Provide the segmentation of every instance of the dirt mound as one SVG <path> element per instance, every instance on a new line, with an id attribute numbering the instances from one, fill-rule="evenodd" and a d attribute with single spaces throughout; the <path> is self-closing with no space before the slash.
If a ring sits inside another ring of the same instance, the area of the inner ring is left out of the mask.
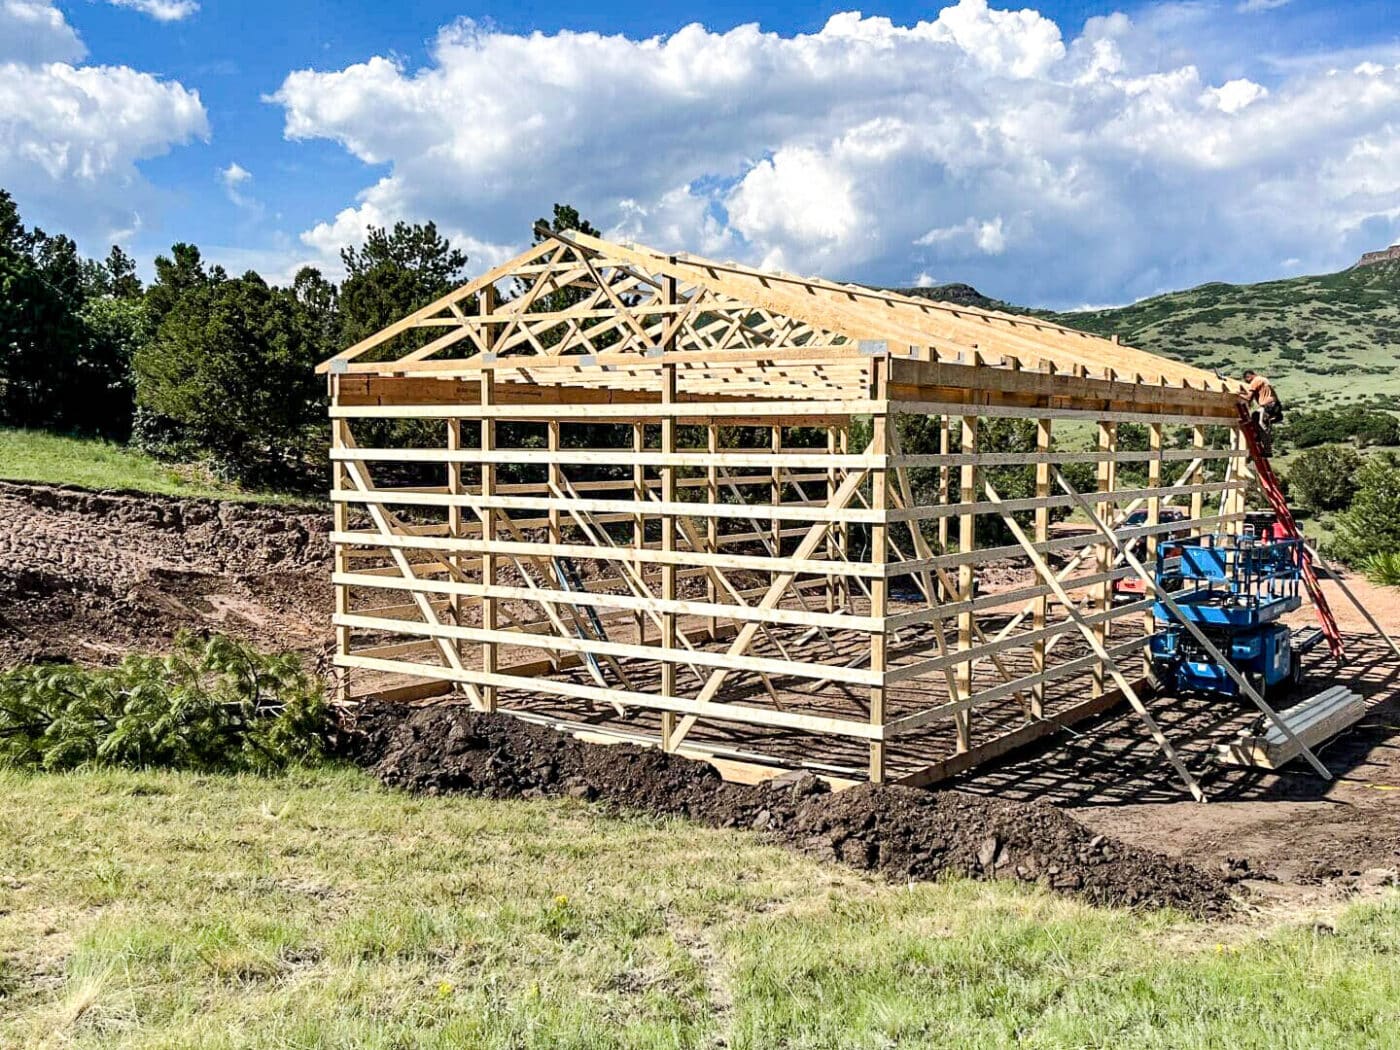
<path id="1" fill-rule="evenodd" d="M 1020 879 L 1103 904 L 1178 907 L 1203 915 L 1228 910 L 1231 899 L 1225 880 L 1178 861 L 1098 835 L 1052 806 L 1010 802 L 954 792 L 933 793 L 899 786 L 865 785 L 834 794 L 811 775 L 788 776 L 758 787 L 725 783 L 711 766 L 643 747 L 590 745 L 558 732 L 505 716 L 485 715 L 459 705 L 418 707 L 371 702 L 355 712 L 347 750 L 386 784 L 424 793 L 463 792 L 492 798 L 567 795 L 650 812 L 683 815 L 712 826 L 756 829 L 808 854 L 892 877 L 931 880 L 943 874 Z"/>
<path id="2" fill-rule="evenodd" d="M 264 646 L 319 651 L 329 641 L 329 514 L 231 502 L 95 492 L 53 486 L 0 482 L 0 647 L 0 666 L 35 660 L 72 659 L 88 663 L 112 662 L 131 649 L 164 648 L 179 628 L 215 628 Z"/>

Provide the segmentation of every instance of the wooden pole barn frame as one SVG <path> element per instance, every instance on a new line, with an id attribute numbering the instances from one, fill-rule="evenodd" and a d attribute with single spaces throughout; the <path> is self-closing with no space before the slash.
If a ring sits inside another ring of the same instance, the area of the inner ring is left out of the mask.
<path id="1" fill-rule="evenodd" d="M 657 251 L 573 232 L 548 234 L 533 248 L 320 365 L 331 390 L 337 696 L 348 703 L 373 695 L 409 700 L 454 693 L 481 711 L 502 711 L 596 739 L 637 741 L 712 762 L 741 779 L 801 766 L 834 779 L 933 783 L 1128 700 L 1193 792 L 1195 784 L 1144 705 L 1151 598 L 1115 603 L 1114 583 L 1135 573 L 1104 535 L 1055 535 L 1051 515 L 1083 498 L 1123 542 L 1141 539 L 1150 566 L 1165 535 L 1239 531 L 1249 473 L 1236 416 L 1238 384 L 1198 369 L 1041 320 Z M 1035 451 L 978 451 L 983 428 L 1002 419 L 1035 420 Z M 938 454 L 905 454 L 897 425 L 901 416 L 928 416 L 941 435 Z M 992 484 L 998 466 L 1034 470 L 1034 496 L 1006 497 Z M 1068 421 L 1097 434 L 1090 451 L 1057 451 L 1053 428 Z M 1085 497 L 1057 487 L 1068 464 L 1091 464 L 1097 483 Z M 987 574 L 1014 559 L 1035 575 L 998 589 Z M 1146 425 L 1146 451 L 1118 449 L 1121 423 Z M 991 519 L 1009 524 L 1015 544 L 979 543 Z M 1229 448 L 1207 448 L 1207 427 L 1230 428 Z M 1163 432 L 1190 427 L 1191 447 L 1169 448 Z M 1122 469 L 1138 463 L 1147 487 L 1120 484 Z M 916 487 L 913 471 L 938 480 Z"/>

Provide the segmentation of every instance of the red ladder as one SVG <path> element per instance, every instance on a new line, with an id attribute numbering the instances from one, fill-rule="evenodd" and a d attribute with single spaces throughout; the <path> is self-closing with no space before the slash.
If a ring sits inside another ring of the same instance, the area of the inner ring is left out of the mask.
<path id="1" fill-rule="evenodd" d="M 1283 493 L 1279 481 L 1262 449 L 1258 425 L 1251 415 L 1246 405 L 1240 405 L 1241 431 L 1244 437 L 1252 465 L 1261 487 L 1287 538 L 1302 540 L 1302 536 Z M 1313 557 L 1304 543 L 1301 550 L 1302 564 L 1302 576 L 1333 658 L 1341 662 L 1344 654 L 1341 635 L 1333 613 L 1318 580 Z"/>

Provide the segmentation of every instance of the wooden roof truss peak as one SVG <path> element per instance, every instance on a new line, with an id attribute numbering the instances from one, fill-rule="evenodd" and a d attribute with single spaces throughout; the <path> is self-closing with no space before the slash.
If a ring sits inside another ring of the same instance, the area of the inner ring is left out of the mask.
<path id="1" fill-rule="evenodd" d="M 1237 386 L 1211 373 L 1036 318 L 931 301 L 899 294 L 614 243 L 582 233 L 545 231 L 540 243 L 321 364 L 322 373 L 462 377 L 493 369 L 499 382 L 628 390 L 654 388 L 660 364 L 675 363 L 679 391 L 694 396 L 822 397 L 863 387 L 871 352 L 896 352 L 923 361 L 1065 374 L 1148 386 L 1223 392 Z"/>

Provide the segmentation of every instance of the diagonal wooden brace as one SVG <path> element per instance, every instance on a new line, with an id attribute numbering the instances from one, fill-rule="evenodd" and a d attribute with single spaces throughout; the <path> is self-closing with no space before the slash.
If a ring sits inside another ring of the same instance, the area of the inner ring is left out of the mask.
<path id="1" fill-rule="evenodd" d="M 828 520 L 814 522 L 791 557 L 798 562 L 810 558 L 823 543 L 834 522 Z M 826 504 L 824 509 L 831 511 L 845 508 L 869 473 L 868 469 L 852 470 Z M 796 577 L 796 572 L 784 572 L 777 575 L 756 607 L 762 610 L 773 609 L 781 600 L 784 593 Z M 743 655 L 759 632 L 762 621 L 750 621 L 741 628 L 727 651 L 727 655 L 736 656 Z M 709 703 L 718 692 L 730 672 L 726 669 L 717 669 L 710 676 L 696 698 L 697 703 Z M 673 750 L 696 724 L 697 716 L 688 714 L 677 726 L 667 746 Z"/>
<path id="2" fill-rule="evenodd" d="M 1207 797 L 1117 664 L 1079 611 L 1076 605 L 1010 512 L 1001 510 L 1000 515 L 1028 556 L 1038 573 L 1078 628 L 1091 650 L 1110 673 L 1121 692 L 1143 721 L 1153 739 L 1197 801 L 1206 802 Z M 989 500 L 998 505 L 1003 502 L 990 483 L 984 481 L 984 488 Z"/>
<path id="3" fill-rule="evenodd" d="M 1179 605 L 1095 512 L 1087 500 L 1069 483 L 1057 466 L 1054 470 L 1058 484 L 1090 518 L 1095 527 L 1129 564 L 1155 596 L 1231 678 L 1239 688 L 1287 739 L 1292 744 L 1298 747 L 1315 771 L 1326 780 L 1334 779 L 1328 770 L 1254 687 L 1233 665 L 1206 635 L 1196 623 L 1185 616 Z"/>

